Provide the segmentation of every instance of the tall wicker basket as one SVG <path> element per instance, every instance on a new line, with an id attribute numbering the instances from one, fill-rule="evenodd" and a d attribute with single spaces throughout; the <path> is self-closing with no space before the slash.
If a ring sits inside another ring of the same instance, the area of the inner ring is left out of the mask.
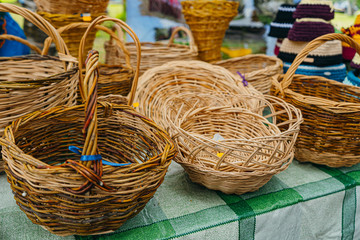
<path id="1" fill-rule="evenodd" d="M 263 54 L 249 54 L 251 55 L 224 60 L 214 63 L 216 65 L 221 66 L 227 69 L 231 72 L 236 75 L 241 74 L 242 77 L 259 91 L 265 94 L 269 94 L 272 82 L 272 77 L 277 77 L 278 75 L 283 73 L 283 63 L 279 58 L 275 57 L 267 56 Z"/>
<path id="2" fill-rule="evenodd" d="M 184 17 L 192 32 L 199 51 L 199 58 L 204 61 L 209 62 L 219 61 L 221 58 L 221 47 L 225 33 L 229 26 L 230 21 L 238 14 L 238 2 L 232 2 L 224 0 L 189 0 L 187 1 L 182 1 L 182 10 Z"/>
<path id="3" fill-rule="evenodd" d="M 170 61 L 179 60 L 198 60 L 198 52 L 191 31 L 188 29 L 182 26 L 175 28 L 167 44 L 160 42 L 142 42 L 141 45 L 142 49 L 142 53 L 140 71 L 140 76 L 147 70 L 153 67 L 159 66 L 166 63 Z M 125 64 L 124 50 L 119 47 L 119 45 L 114 42 L 114 38 L 110 38 L 110 41 L 105 42 L 106 58 L 106 63 L 112 65 Z M 185 32 L 189 40 L 189 46 L 174 43 L 175 35 L 181 31 Z M 129 42 L 125 44 L 126 51 L 127 49 L 130 53 L 131 61 L 132 66 L 136 63 L 136 47 L 133 43 Z M 121 29 L 116 29 L 119 35 L 119 39 L 123 39 L 122 33 Z"/>
<path id="4" fill-rule="evenodd" d="M 360 132 L 360 88 L 343 84 L 323 77 L 313 76 L 295 75 L 296 69 L 311 51 L 315 49 L 327 41 L 336 40 L 340 40 L 350 45 L 360 53 L 360 45 L 356 43 L 353 39 L 341 34 L 328 34 L 317 38 L 309 43 L 298 55 L 286 73 L 273 81 L 273 85 L 272 94 L 280 97 L 297 107 L 303 112 L 304 119 L 296 146 L 296 159 L 303 162 L 311 162 L 326 165 L 332 167 L 351 166 L 360 162 L 360 144 L 359 140 Z"/>
<path id="5" fill-rule="evenodd" d="M 88 13 L 92 14 L 97 13 L 105 13 L 109 2 L 109 0 L 60 0 L 62 1 L 56 0 L 34 0 L 37 7 L 38 11 L 51 13 L 72 14 L 77 14 Z"/>
<path id="6" fill-rule="evenodd" d="M 4 3 L 0 5 L 0 11 L 18 14 L 34 24 L 41 30 L 54 40 L 59 54 L 62 58 L 53 57 L 42 55 L 33 55 L 14 57 L 4 57 L 0 58 L 0 107 L 0 133 L 3 134 L 4 128 L 16 119 L 31 112 L 43 109 L 48 109 L 58 105 L 74 105 L 76 102 L 76 93 L 78 81 L 78 68 L 68 61 L 70 59 L 66 45 L 54 27 L 40 16 L 26 9 L 10 4 Z M 0 172 L 3 171 L 3 163 L 0 159 Z M 24 39 L 20 41 L 26 42 Z"/>
<path id="7" fill-rule="evenodd" d="M 80 87 L 82 94 L 86 99 L 85 104 L 72 107 L 57 107 L 44 112 L 39 111 L 21 118 L 6 128 L 4 138 L 0 139 L 6 164 L 6 172 L 18 205 L 33 223 L 38 224 L 55 234 L 63 236 L 70 235 L 88 235 L 112 232 L 118 228 L 128 219 L 134 216 L 144 208 L 162 182 L 172 158 L 176 155 L 175 147 L 168 134 L 147 118 L 141 115 L 128 105 L 116 105 L 103 101 L 97 101 L 98 55 L 97 51 L 92 51 L 86 61 L 86 76 L 80 75 Z M 97 24 L 110 20 L 122 25 L 137 43 L 140 58 L 140 45 L 134 32 L 121 20 L 99 16 L 88 28 L 87 33 Z M 136 73 L 132 89 L 136 89 L 138 73 Z M 85 38 L 81 39 L 80 50 L 84 49 Z M 134 91 L 129 96 L 129 104 L 132 103 Z M 83 145 L 82 152 L 77 146 Z M 78 68 L 82 68 L 81 61 Z"/>

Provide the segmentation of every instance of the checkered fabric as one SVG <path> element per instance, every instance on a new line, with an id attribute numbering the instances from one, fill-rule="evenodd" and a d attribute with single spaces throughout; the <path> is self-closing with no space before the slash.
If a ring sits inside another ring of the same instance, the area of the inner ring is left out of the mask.
<path id="1" fill-rule="evenodd" d="M 84 237 L 78 236 L 60 237 L 51 234 L 37 225 L 32 224 L 15 203 L 9 185 L 6 181 L 5 175 L 0 176 L 0 239 L 15 240 L 35 239 L 40 240 L 69 239 L 86 240 L 145 239 L 244 239 L 248 240 L 279 239 L 300 239 L 360 239 L 360 201 L 356 198 L 360 193 L 360 164 L 349 168 L 332 169 L 327 167 L 294 161 L 287 170 L 275 176 L 264 186 L 258 191 L 241 195 L 227 195 L 220 192 L 209 190 L 197 184 L 191 182 L 180 165 L 172 162 L 164 182 L 157 191 L 154 197 L 137 216 L 129 220 L 119 229 L 115 233 Z"/>

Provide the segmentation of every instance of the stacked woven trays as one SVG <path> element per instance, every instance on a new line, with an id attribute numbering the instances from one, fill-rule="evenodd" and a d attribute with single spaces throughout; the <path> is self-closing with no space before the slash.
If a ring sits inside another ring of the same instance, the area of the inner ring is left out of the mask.
<path id="1" fill-rule="evenodd" d="M 45 55 L 32 55 L 17 57 L 4 57 L 0 58 L 0 79 L 1 83 L 0 90 L 0 105 L 2 106 L 0 110 L 0 133 L 2 134 L 5 127 L 18 118 L 37 110 L 50 108 L 59 105 L 66 105 L 70 106 L 76 104 L 76 92 L 78 81 L 78 69 L 74 64 L 67 62 L 68 52 L 63 40 L 57 32 L 55 28 L 38 15 L 31 12 L 25 9 L 17 7 L 11 4 L 0 4 L 0 11 L 14 13 L 20 15 L 37 26 L 41 30 L 53 39 L 58 50 L 59 54 L 63 54 L 62 59 Z M 3 171 L 3 162 L 0 160 L 0 171 Z M 32 46 L 24 40 L 20 41 Z M 8 36 L 1 36 L 5 38 L 12 38 Z"/>
<path id="2" fill-rule="evenodd" d="M 109 0 L 98 0 L 94 1 L 86 0 L 69 0 L 63 1 L 49 0 L 36 0 L 37 10 L 39 14 L 52 24 L 55 28 L 59 28 L 76 22 L 89 22 L 95 18 L 101 15 L 106 15 L 105 12 L 109 2 Z M 67 45 L 71 55 L 78 58 L 78 48 L 80 41 L 85 29 L 73 29 L 68 31 L 64 34 L 62 36 L 64 40 Z M 96 34 L 95 28 L 89 35 L 86 41 L 86 51 L 91 50 Z"/>
<path id="3" fill-rule="evenodd" d="M 221 47 L 225 33 L 228 28 L 230 22 L 238 13 L 238 2 L 232 2 L 224 0 L 190 0 L 188 1 L 182 1 L 182 10 L 184 17 L 192 32 L 199 51 L 199 58 L 204 61 L 209 62 L 219 61 L 221 58 Z"/>

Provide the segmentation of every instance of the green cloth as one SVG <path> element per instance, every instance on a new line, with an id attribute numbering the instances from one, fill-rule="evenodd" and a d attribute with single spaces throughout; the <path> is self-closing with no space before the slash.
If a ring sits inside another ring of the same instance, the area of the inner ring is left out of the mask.
<path id="1" fill-rule="evenodd" d="M 37 225 L 32 224 L 20 210 L 13 199 L 11 191 L 4 175 L 0 176 L 0 239 L 15 240 L 33 239 L 37 240 L 70 239 L 84 240 L 142 239 L 241 239 L 249 240 L 278 239 L 300 240 L 305 239 L 360 239 L 360 202 L 356 199 L 360 192 L 360 164 L 349 168 L 333 169 L 308 163 L 301 163 L 294 161 L 287 170 L 275 176 L 263 187 L 258 191 L 241 195 L 227 195 L 217 191 L 211 191 L 197 184 L 192 183 L 180 165 L 172 162 L 164 182 L 157 191 L 154 197 L 138 215 L 128 221 L 114 233 L 102 235 L 84 237 L 78 236 L 60 237 L 51 234 Z"/>

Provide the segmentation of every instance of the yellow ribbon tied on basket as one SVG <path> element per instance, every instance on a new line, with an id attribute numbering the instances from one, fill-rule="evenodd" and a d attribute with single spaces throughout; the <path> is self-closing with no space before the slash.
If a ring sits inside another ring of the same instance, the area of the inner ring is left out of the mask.
<path id="1" fill-rule="evenodd" d="M 135 108 L 139 106 L 139 102 L 135 102 L 134 104 L 133 102 L 133 107 Z"/>
<path id="2" fill-rule="evenodd" d="M 224 138 L 218 133 L 216 133 L 213 138 L 213 140 L 218 141 L 224 140 Z M 219 152 L 218 151 L 217 155 L 220 159 L 224 154 L 225 153 Z"/>

